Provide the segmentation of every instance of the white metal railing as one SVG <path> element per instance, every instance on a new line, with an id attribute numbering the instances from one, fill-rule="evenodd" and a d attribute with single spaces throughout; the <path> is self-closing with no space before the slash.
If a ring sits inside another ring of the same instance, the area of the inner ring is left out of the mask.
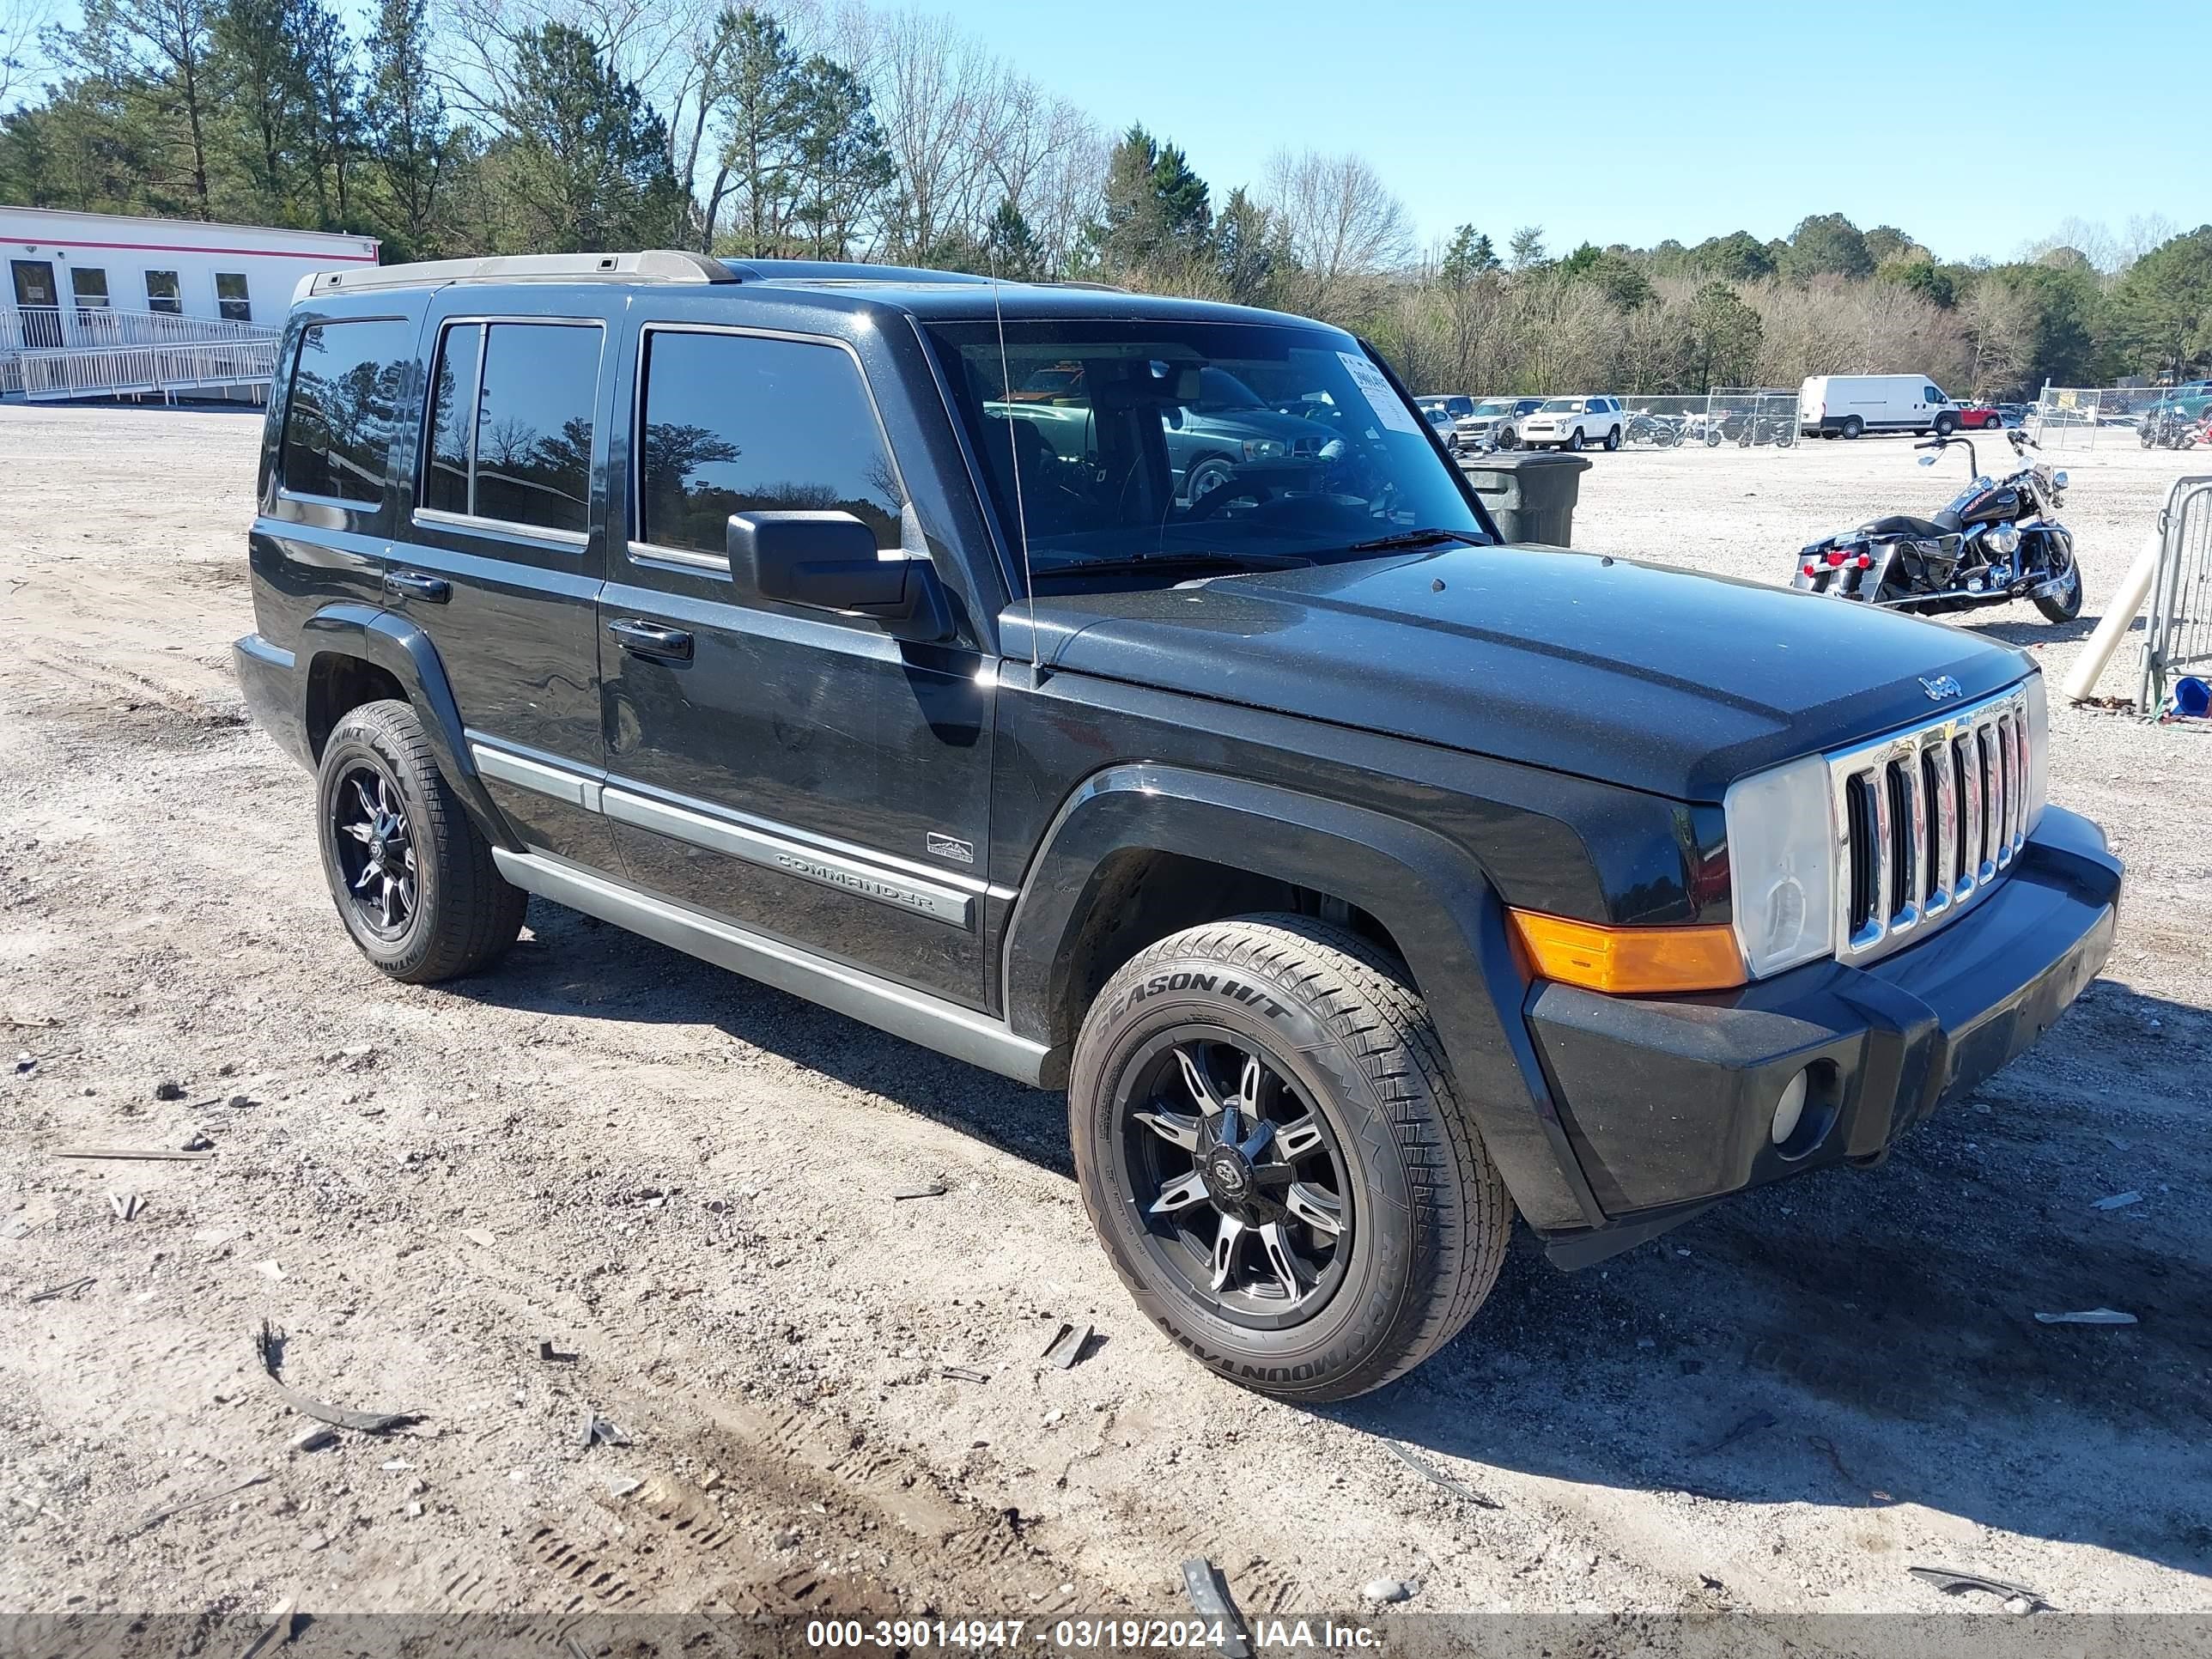
<path id="1" fill-rule="evenodd" d="M 124 310 L 102 307 L 25 307 L 0 305 L 0 354 L 73 348 L 179 344 L 276 338 L 279 330 L 256 324 L 161 312 Z"/>
<path id="2" fill-rule="evenodd" d="M 27 398 L 55 399 L 136 392 L 167 392 L 203 387 L 266 385 L 273 377 L 277 341 L 270 339 L 28 351 L 17 359 Z"/>

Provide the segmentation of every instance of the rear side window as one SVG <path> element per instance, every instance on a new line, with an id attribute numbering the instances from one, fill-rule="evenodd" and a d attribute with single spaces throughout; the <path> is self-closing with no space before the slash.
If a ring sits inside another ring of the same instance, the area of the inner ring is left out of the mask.
<path id="1" fill-rule="evenodd" d="M 592 455 L 602 332 L 597 325 L 496 323 L 451 325 L 444 331 L 431 385 L 429 439 L 421 498 L 425 508 L 580 538 L 587 531 Z"/>
<path id="2" fill-rule="evenodd" d="M 287 404 L 279 465 L 280 478 L 287 491 L 371 505 L 382 500 L 388 455 L 413 343 L 412 325 L 396 319 L 315 324 L 303 329 Z"/>
<path id="3" fill-rule="evenodd" d="M 836 346 L 726 334 L 655 328 L 646 334 L 645 382 L 639 443 L 641 542 L 674 550 L 719 554 L 726 550 L 727 517 L 745 511 L 843 510 L 867 523 L 882 547 L 897 546 L 902 494 L 872 402 L 853 358 Z"/>

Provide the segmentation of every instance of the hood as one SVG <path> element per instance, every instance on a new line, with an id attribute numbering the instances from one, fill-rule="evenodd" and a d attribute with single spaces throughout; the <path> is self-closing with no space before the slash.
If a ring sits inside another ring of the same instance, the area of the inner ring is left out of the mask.
<path id="1" fill-rule="evenodd" d="M 2018 681 L 2033 665 L 2024 653 L 1941 624 L 1790 590 L 1559 548 L 1457 546 L 1437 552 L 1219 578 L 1159 590 L 1044 598 L 1036 608 L 1036 653 L 1050 668 L 1148 685 L 1447 746 L 1692 800 L 1717 801 L 1734 780 L 1781 762 L 1910 725 Z M 1010 657 L 1031 654 L 1028 607 L 1015 605 L 1002 617 L 1002 647 Z M 1961 694 L 1936 702 L 1920 682 L 1950 675 Z"/>

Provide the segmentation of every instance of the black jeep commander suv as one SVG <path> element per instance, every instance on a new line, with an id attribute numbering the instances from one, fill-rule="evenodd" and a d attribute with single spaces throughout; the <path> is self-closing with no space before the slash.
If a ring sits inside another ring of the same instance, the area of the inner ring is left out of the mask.
<path id="1" fill-rule="evenodd" d="M 1203 1362 L 1256 1389 L 1310 1401 L 1357 1395 L 1403 1374 L 1465 1325 L 1494 1281 L 1516 1211 L 1571 1267 L 1631 1246 L 1747 1186 L 1882 1157 L 1899 1133 L 2033 1043 L 2100 968 L 2113 932 L 2121 872 L 2094 825 L 2045 804 L 2045 691 L 2024 653 L 1931 623 L 1565 549 L 1507 546 L 1388 366 L 1358 340 L 1309 320 L 1224 307 L 909 270 L 639 254 L 496 259 L 321 275 L 303 284 L 281 348 L 250 544 L 258 630 L 235 653 L 258 720 L 317 775 L 315 826 L 337 909 L 362 952 L 395 978 L 429 981 L 483 968 L 515 939 L 533 892 L 1067 1098 L 1082 1195 L 1116 1267 L 1150 1317 Z M 1265 416 L 1217 417 L 1221 386 Z"/>

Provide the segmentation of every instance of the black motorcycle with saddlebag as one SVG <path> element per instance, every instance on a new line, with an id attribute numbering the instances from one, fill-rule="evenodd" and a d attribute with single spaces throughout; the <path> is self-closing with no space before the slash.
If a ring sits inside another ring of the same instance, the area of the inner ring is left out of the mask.
<path id="1" fill-rule="evenodd" d="M 1964 447 L 1973 478 L 1963 492 L 1930 518 L 1896 514 L 1808 544 L 1799 553 L 1793 586 L 1802 590 L 1920 614 L 1936 614 L 2028 599 L 2051 622 L 2069 622 L 2079 616 L 2083 592 L 2070 534 L 2057 519 L 2068 476 L 2027 456 L 2036 446 L 2016 428 L 2004 434 L 2023 465 L 2001 480 L 1981 475 L 1972 441 L 1942 434 L 1916 443 L 1922 466 L 1932 465 L 1943 448 Z"/>

